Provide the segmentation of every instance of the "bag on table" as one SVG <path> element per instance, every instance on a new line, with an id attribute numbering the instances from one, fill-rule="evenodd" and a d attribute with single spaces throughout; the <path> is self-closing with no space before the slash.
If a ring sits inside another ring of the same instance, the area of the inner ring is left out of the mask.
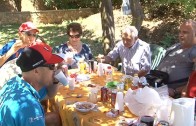
<path id="1" fill-rule="evenodd" d="M 150 70 L 150 73 L 145 76 L 147 81 L 151 87 L 152 86 L 155 87 L 155 83 L 157 83 L 157 87 L 163 86 L 163 85 L 168 83 L 169 77 L 168 73 L 157 70 Z"/>

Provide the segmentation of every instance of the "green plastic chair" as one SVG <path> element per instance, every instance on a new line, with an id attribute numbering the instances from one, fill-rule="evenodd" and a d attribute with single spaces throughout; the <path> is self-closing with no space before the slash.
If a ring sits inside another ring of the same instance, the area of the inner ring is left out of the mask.
<path id="1" fill-rule="evenodd" d="M 156 44 L 150 44 L 151 54 L 152 54 L 151 57 L 151 70 L 155 70 L 156 68 L 159 64 L 161 60 L 165 55 L 166 51 L 167 50 L 162 47 Z"/>

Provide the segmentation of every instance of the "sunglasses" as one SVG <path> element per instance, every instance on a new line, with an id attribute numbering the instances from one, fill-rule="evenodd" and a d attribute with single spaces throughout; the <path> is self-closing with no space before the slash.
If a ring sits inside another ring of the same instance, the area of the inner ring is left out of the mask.
<path id="1" fill-rule="evenodd" d="M 69 35 L 70 38 L 80 38 L 81 35 L 79 34 L 75 35 Z"/>
<path id="2" fill-rule="evenodd" d="M 30 36 L 35 37 L 38 35 L 36 34 L 32 34 L 29 32 L 24 32 L 27 36 L 32 37 Z"/>
<path id="3" fill-rule="evenodd" d="M 47 67 L 51 70 L 55 70 L 55 65 L 53 64 L 44 64 L 39 67 Z"/>

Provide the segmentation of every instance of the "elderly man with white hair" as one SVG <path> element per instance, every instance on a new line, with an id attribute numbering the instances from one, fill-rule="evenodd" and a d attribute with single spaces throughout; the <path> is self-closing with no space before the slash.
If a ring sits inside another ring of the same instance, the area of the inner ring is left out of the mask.
<path id="1" fill-rule="evenodd" d="M 145 42 L 138 38 L 138 30 L 133 26 L 126 26 L 122 31 L 121 38 L 122 36 L 122 40 L 117 43 L 113 50 L 109 52 L 107 56 L 104 57 L 102 61 L 108 63 L 116 60 L 119 56 L 122 62 L 122 69 L 123 73 L 130 75 L 138 74 L 139 77 L 144 76 L 148 73 L 150 69 L 151 59 L 151 55 L 150 48 L 149 44 Z"/>

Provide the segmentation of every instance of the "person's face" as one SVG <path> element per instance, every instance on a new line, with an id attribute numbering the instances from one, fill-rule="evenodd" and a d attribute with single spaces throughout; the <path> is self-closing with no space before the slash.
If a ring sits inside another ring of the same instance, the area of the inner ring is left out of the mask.
<path id="1" fill-rule="evenodd" d="M 70 31 L 69 36 L 69 41 L 75 43 L 76 43 L 80 42 L 80 38 L 81 34 L 80 36 L 79 32 L 76 32 Z"/>
<path id="2" fill-rule="evenodd" d="M 35 42 L 36 38 L 37 32 L 36 30 L 29 30 L 31 31 L 20 32 L 19 35 L 20 39 L 22 40 L 24 44 L 30 45 L 31 43 Z"/>
<path id="3" fill-rule="evenodd" d="M 133 37 L 132 37 L 131 33 L 122 33 L 122 38 L 124 46 L 128 48 L 132 47 L 135 42 L 136 39 Z"/>
<path id="4" fill-rule="evenodd" d="M 43 65 L 39 67 L 40 73 L 39 84 L 43 86 L 47 86 L 53 84 L 54 79 L 54 75 L 55 65 L 47 65 L 49 64 L 45 65 L 47 64 Z"/>
<path id="5" fill-rule="evenodd" d="M 188 48 L 192 46 L 194 43 L 195 38 L 196 40 L 196 35 L 194 34 L 196 34 L 192 27 L 193 26 L 189 23 L 184 23 L 180 26 L 179 35 L 179 40 L 181 43 L 183 47 L 187 48 L 188 46 Z"/>

